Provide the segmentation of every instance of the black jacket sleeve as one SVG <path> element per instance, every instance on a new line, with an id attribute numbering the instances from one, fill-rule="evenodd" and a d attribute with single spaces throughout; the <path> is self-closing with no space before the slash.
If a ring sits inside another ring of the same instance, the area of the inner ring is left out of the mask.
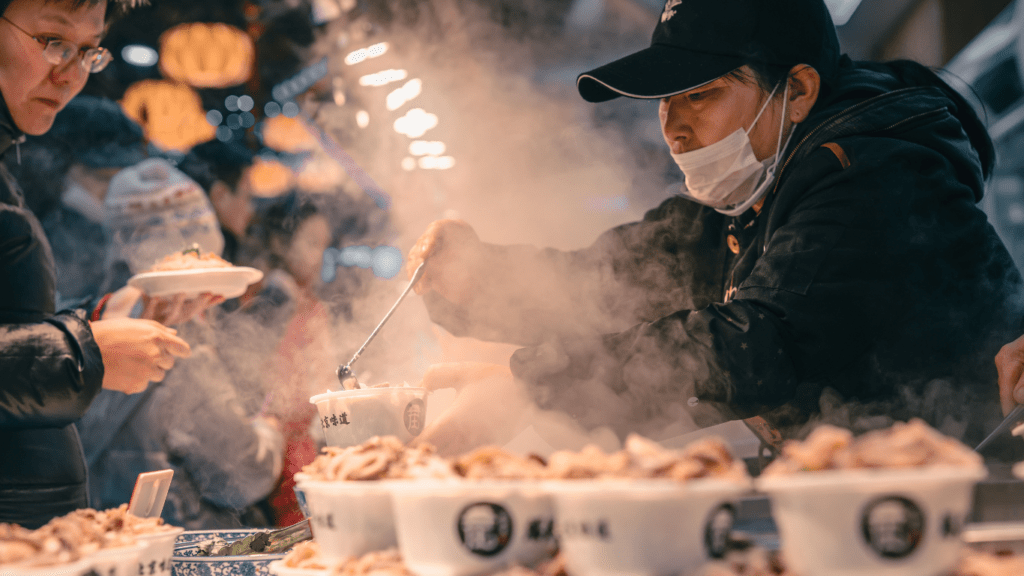
<path id="1" fill-rule="evenodd" d="M 52 261 L 38 222 L 23 208 L 0 204 L 0 428 L 63 427 L 81 417 L 101 387 L 103 376 L 103 362 L 84 311 L 54 313 Z"/>
<path id="2" fill-rule="evenodd" d="M 789 177 L 788 186 L 800 191 L 784 209 L 784 216 L 766 239 L 751 273 L 740 283 L 733 300 L 693 310 L 680 310 L 611 335 L 557 343 L 557 350 L 533 348 L 520 351 L 513 357 L 513 371 L 531 386 L 540 405 L 568 411 L 590 425 L 606 424 L 629 429 L 686 411 L 699 423 L 762 414 L 788 403 L 805 403 L 816 410 L 822 382 L 849 396 L 867 398 L 884 394 L 884 379 L 866 379 L 862 364 L 870 362 L 920 374 L 962 355 L 961 336 L 980 333 L 1001 311 L 994 296 L 1006 279 L 998 277 L 1007 264 L 992 262 L 995 237 L 975 202 L 972 189 L 949 178 L 952 171 L 943 156 L 928 148 L 882 138 L 853 138 L 843 143 L 853 165 L 845 170 L 827 150 L 811 154 Z"/>
<path id="3" fill-rule="evenodd" d="M 720 255 L 722 216 L 710 209 L 688 201 L 670 201 L 647 213 L 641 221 L 625 224 L 604 232 L 591 246 L 571 251 L 538 248 L 526 245 L 502 246 L 484 243 L 469 266 L 478 282 L 468 301 L 457 305 L 431 291 L 423 296 L 431 319 L 458 336 L 470 336 L 484 340 L 530 345 L 621 331 L 644 319 L 650 320 L 683 308 L 700 308 L 717 298 L 725 261 Z"/>

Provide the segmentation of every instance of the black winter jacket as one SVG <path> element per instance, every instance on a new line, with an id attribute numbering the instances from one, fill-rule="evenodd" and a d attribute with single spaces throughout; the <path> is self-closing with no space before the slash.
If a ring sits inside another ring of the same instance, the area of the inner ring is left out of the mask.
<path id="1" fill-rule="evenodd" d="M 102 386 L 103 364 L 84 311 L 55 313 L 55 279 L 53 257 L 38 220 L 25 208 L 21 192 L 0 164 L 0 522 L 14 522 L 33 529 L 58 516 L 88 505 L 87 474 L 82 449 L 74 423 L 83 415 Z M 19 135 L 4 104 L 0 99 L 0 157 L 9 150 Z"/>
<path id="2" fill-rule="evenodd" d="M 951 90 L 918 65 L 854 64 L 845 58 L 840 77 L 794 134 L 776 182 L 762 209 L 731 218 L 676 196 L 636 221 L 605 232 L 593 246 L 573 252 L 487 245 L 475 273 L 488 280 L 471 306 L 456 307 L 433 292 L 425 296 L 432 318 L 456 334 L 532 345 L 513 354 L 512 371 L 530 386 L 539 405 L 569 412 L 584 424 L 650 432 L 692 418 L 699 426 L 760 415 L 790 438 L 805 433 L 809 423 L 825 421 L 863 431 L 915 416 L 966 442 L 977 441 L 1001 419 L 993 358 L 1000 345 L 1019 336 L 1021 278 L 1009 255 L 976 203 L 981 199 L 993 148 L 975 114 Z"/>

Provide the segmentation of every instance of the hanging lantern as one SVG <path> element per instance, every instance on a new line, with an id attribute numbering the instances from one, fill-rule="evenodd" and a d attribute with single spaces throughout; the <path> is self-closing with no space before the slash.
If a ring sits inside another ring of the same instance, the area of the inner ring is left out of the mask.
<path id="1" fill-rule="evenodd" d="M 276 151 L 290 153 L 297 153 L 319 149 L 319 144 L 305 124 L 298 118 L 279 115 L 265 120 L 262 130 L 262 137 L 264 145 Z"/>
<path id="2" fill-rule="evenodd" d="M 155 145 L 166 150 L 188 151 L 194 145 L 211 140 L 215 134 L 215 127 L 208 122 L 198 93 L 188 85 L 166 80 L 144 80 L 134 83 L 127 89 L 121 102 L 125 114 L 134 120 L 142 127 L 147 139 Z"/>
<path id="3" fill-rule="evenodd" d="M 253 41 L 246 33 L 239 29 L 222 23 L 185 23 L 172 28 L 160 35 L 160 69 L 166 77 L 186 83 L 198 88 L 221 88 L 239 85 L 248 80 L 252 74 L 255 52 Z"/>
<path id="4" fill-rule="evenodd" d="M 278 161 L 257 157 L 254 162 L 246 171 L 245 182 L 253 196 L 260 197 L 273 197 L 282 194 L 290 189 L 294 180 L 294 171 Z"/>

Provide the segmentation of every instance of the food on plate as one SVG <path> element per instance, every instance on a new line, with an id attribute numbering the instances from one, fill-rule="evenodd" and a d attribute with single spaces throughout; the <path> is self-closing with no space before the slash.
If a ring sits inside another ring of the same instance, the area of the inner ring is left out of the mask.
<path id="1" fill-rule="evenodd" d="M 781 455 L 765 469 L 763 476 L 781 475 L 809 471 L 869 468 L 908 468 L 943 465 L 947 466 L 981 468 L 983 464 L 982 457 L 955 439 L 943 435 L 919 419 L 913 419 L 905 423 L 897 423 L 889 428 L 871 431 L 856 438 L 847 430 L 828 425 L 819 426 L 803 441 L 787 441 L 782 448 Z"/>
<path id="2" fill-rule="evenodd" d="M 325 447 L 322 454 L 317 456 L 311 464 L 304 466 L 302 472 L 312 480 L 331 481 L 359 481 L 412 478 L 451 478 L 456 476 L 450 464 L 436 454 L 436 448 L 426 443 L 409 449 L 398 438 L 391 436 L 376 436 L 359 445 L 345 448 Z"/>
<path id="3" fill-rule="evenodd" d="M 547 466 L 547 477 L 557 479 L 663 478 L 680 481 L 708 478 L 743 481 L 748 480 L 748 473 L 742 461 L 735 459 L 725 441 L 716 437 L 709 437 L 698 440 L 681 449 L 668 449 L 653 441 L 632 433 L 627 439 L 623 450 L 610 454 L 591 444 L 578 452 L 559 451 L 550 455 Z"/>
<path id="4" fill-rule="evenodd" d="M 164 524 L 162 518 L 141 518 L 128 513 L 126 503 L 119 507 L 102 511 L 91 509 L 80 509 L 54 519 L 36 530 L 29 530 L 17 525 L 0 524 L 0 564 L 20 564 L 26 566 L 47 566 L 71 562 L 100 549 L 129 546 L 135 543 L 135 537 L 174 529 Z"/>
<path id="5" fill-rule="evenodd" d="M 211 252 L 203 252 L 198 245 L 193 244 L 193 246 L 184 250 L 167 255 L 156 262 L 147 272 L 160 272 L 232 267 L 231 263 Z"/>

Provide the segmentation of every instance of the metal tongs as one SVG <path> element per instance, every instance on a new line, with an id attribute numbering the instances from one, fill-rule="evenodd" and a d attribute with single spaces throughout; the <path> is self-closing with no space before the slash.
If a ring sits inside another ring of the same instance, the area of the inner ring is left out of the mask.
<path id="1" fill-rule="evenodd" d="M 200 542 L 191 542 L 175 545 L 175 552 L 194 547 L 198 548 L 201 556 L 237 556 L 255 554 L 274 554 L 286 552 L 297 543 L 312 539 L 312 533 L 310 527 L 309 518 L 287 527 L 272 531 L 260 531 L 230 543 L 222 543 L 222 540 L 216 539 Z"/>
<path id="2" fill-rule="evenodd" d="M 419 264 L 408 284 L 400 295 L 397 300 L 378 325 L 371 333 L 367 339 L 348 362 L 337 369 L 337 377 L 343 388 L 347 388 L 345 381 L 354 377 L 354 373 L 351 369 L 352 364 L 358 359 L 368 345 L 394 313 L 397 308 L 423 274 L 425 261 Z"/>
<path id="3" fill-rule="evenodd" d="M 1006 431 L 1017 427 L 1024 419 L 1024 404 L 1020 404 L 1014 408 L 994 430 L 979 444 L 974 448 L 975 452 L 979 452 L 986 446 Z"/>

